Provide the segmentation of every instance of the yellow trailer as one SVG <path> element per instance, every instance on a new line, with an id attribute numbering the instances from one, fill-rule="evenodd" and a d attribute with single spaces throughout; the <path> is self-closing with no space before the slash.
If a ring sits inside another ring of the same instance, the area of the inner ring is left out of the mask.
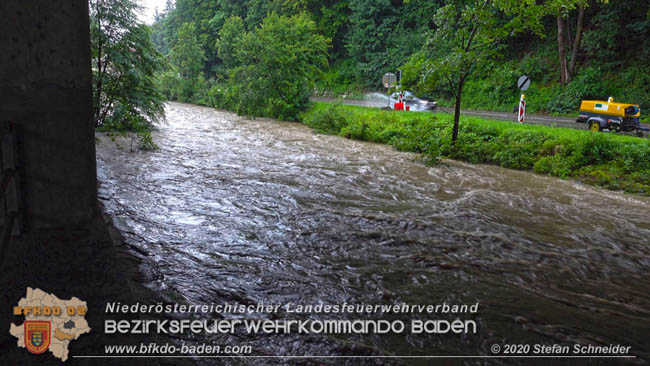
<path id="1" fill-rule="evenodd" d="M 617 132 L 622 131 L 628 132 L 636 130 L 638 137 L 643 135 L 642 131 L 646 131 L 649 129 L 641 127 L 639 120 L 640 114 L 640 109 L 638 105 L 614 102 L 613 98 L 610 97 L 608 101 L 588 100 L 582 100 L 580 108 L 580 114 L 576 122 L 588 124 L 590 130 L 596 132 L 604 130 L 615 131 Z"/>

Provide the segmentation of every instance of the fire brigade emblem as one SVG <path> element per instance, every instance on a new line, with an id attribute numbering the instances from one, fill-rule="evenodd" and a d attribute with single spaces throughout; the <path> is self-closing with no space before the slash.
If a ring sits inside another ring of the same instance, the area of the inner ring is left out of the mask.
<path id="1" fill-rule="evenodd" d="M 51 321 L 25 321 L 24 323 L 25 345 L 29 352 L 37 354 L 45 352 L 50 347 L 51 333 Z"/>

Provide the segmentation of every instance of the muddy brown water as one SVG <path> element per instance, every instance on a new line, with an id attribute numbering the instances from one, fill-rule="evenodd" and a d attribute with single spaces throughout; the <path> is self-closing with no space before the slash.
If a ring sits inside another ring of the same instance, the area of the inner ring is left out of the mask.
<path id="1" fill-rule="evenodd" d="M 643 364 L 650 353 L 650 199 L 608 191 L 574 182 L 491 166 L 449 162 L 433 167 L 424 166 L 414 154 L 398 152 L 387 146 L 316 134 L 301 124 L 262 119 L 248 120 L 228 112 L 171 102 L 167 107 L 167 119 L 153 135 L 160 151 L 133 153 L 102 135 L 98 144 L 98 170 L 101 198 L 135 254 L 143 258 L 150 286 L 172 301 L 190 304 L 234 303 L 251 304 L 424 304 L 480 304 L 478 313 L 457 317 L 476 320 L 479 332 L 469 335 L 373 335 L 269 335 L 227 334 L 184 339 L 196 343 L 252 345 L 254 355 L 491 355 L 491 344 L 620 344 L 630 346 L 637 359 L 628 362 Z M 333 364 L 432 364 L 432 359 L 393 359 L 389 358 L 293 360 L 256 358 L 255 364 L 302 363 Z M 454 319 L 449 315 L 337 315 L 341 319 Z M 516 359 L 443 359 L 450 364 L 522 364 Z M 324 314 L 281 314 L 256 314 L 251 317 L 290 319 L 324 319 Z M 250 359 L 198 359 L 204 364 L 249 364 Z M 572 364 L 610 362 L 623 360 L 571 360 Z"/>

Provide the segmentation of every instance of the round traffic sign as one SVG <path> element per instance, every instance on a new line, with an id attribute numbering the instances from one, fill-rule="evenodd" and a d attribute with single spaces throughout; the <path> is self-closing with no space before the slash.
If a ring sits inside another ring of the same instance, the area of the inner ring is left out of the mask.
<path id="1" fill-rule="evenodd" d="M 529 87 L 531 82 L 529 77 L 525 75 L 524 75 L 520 77 L 517 83 L 518 88 L 523 91 L 527 90 Z"/>
<path id="2" fill-rule="evenodd" d="M 397 81 L 397 78 L 395 74 L 391 73 L 387 73 L 383 76 L 382 80 L 382 84 L 387 88 L 391 88 L 395 86 Z"/>

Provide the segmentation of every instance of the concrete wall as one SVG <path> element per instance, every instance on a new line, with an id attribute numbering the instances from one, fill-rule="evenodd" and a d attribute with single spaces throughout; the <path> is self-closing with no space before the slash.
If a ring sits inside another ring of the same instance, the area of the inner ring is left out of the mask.
<path id="1" fill-rule="evenodd" d="M 88 5 L 87 0 L 0 0 L 0 121 L 10 120 L 19 124 L 21 132 L 19 151 L 19 160 L 22 168 L 21 189 L 24 211 L 25 226 L 29 229 L 49 228 L 80 224 L 89 220 L 97 213 L 95 144 L 92 120 L 92 102 Z"/>

